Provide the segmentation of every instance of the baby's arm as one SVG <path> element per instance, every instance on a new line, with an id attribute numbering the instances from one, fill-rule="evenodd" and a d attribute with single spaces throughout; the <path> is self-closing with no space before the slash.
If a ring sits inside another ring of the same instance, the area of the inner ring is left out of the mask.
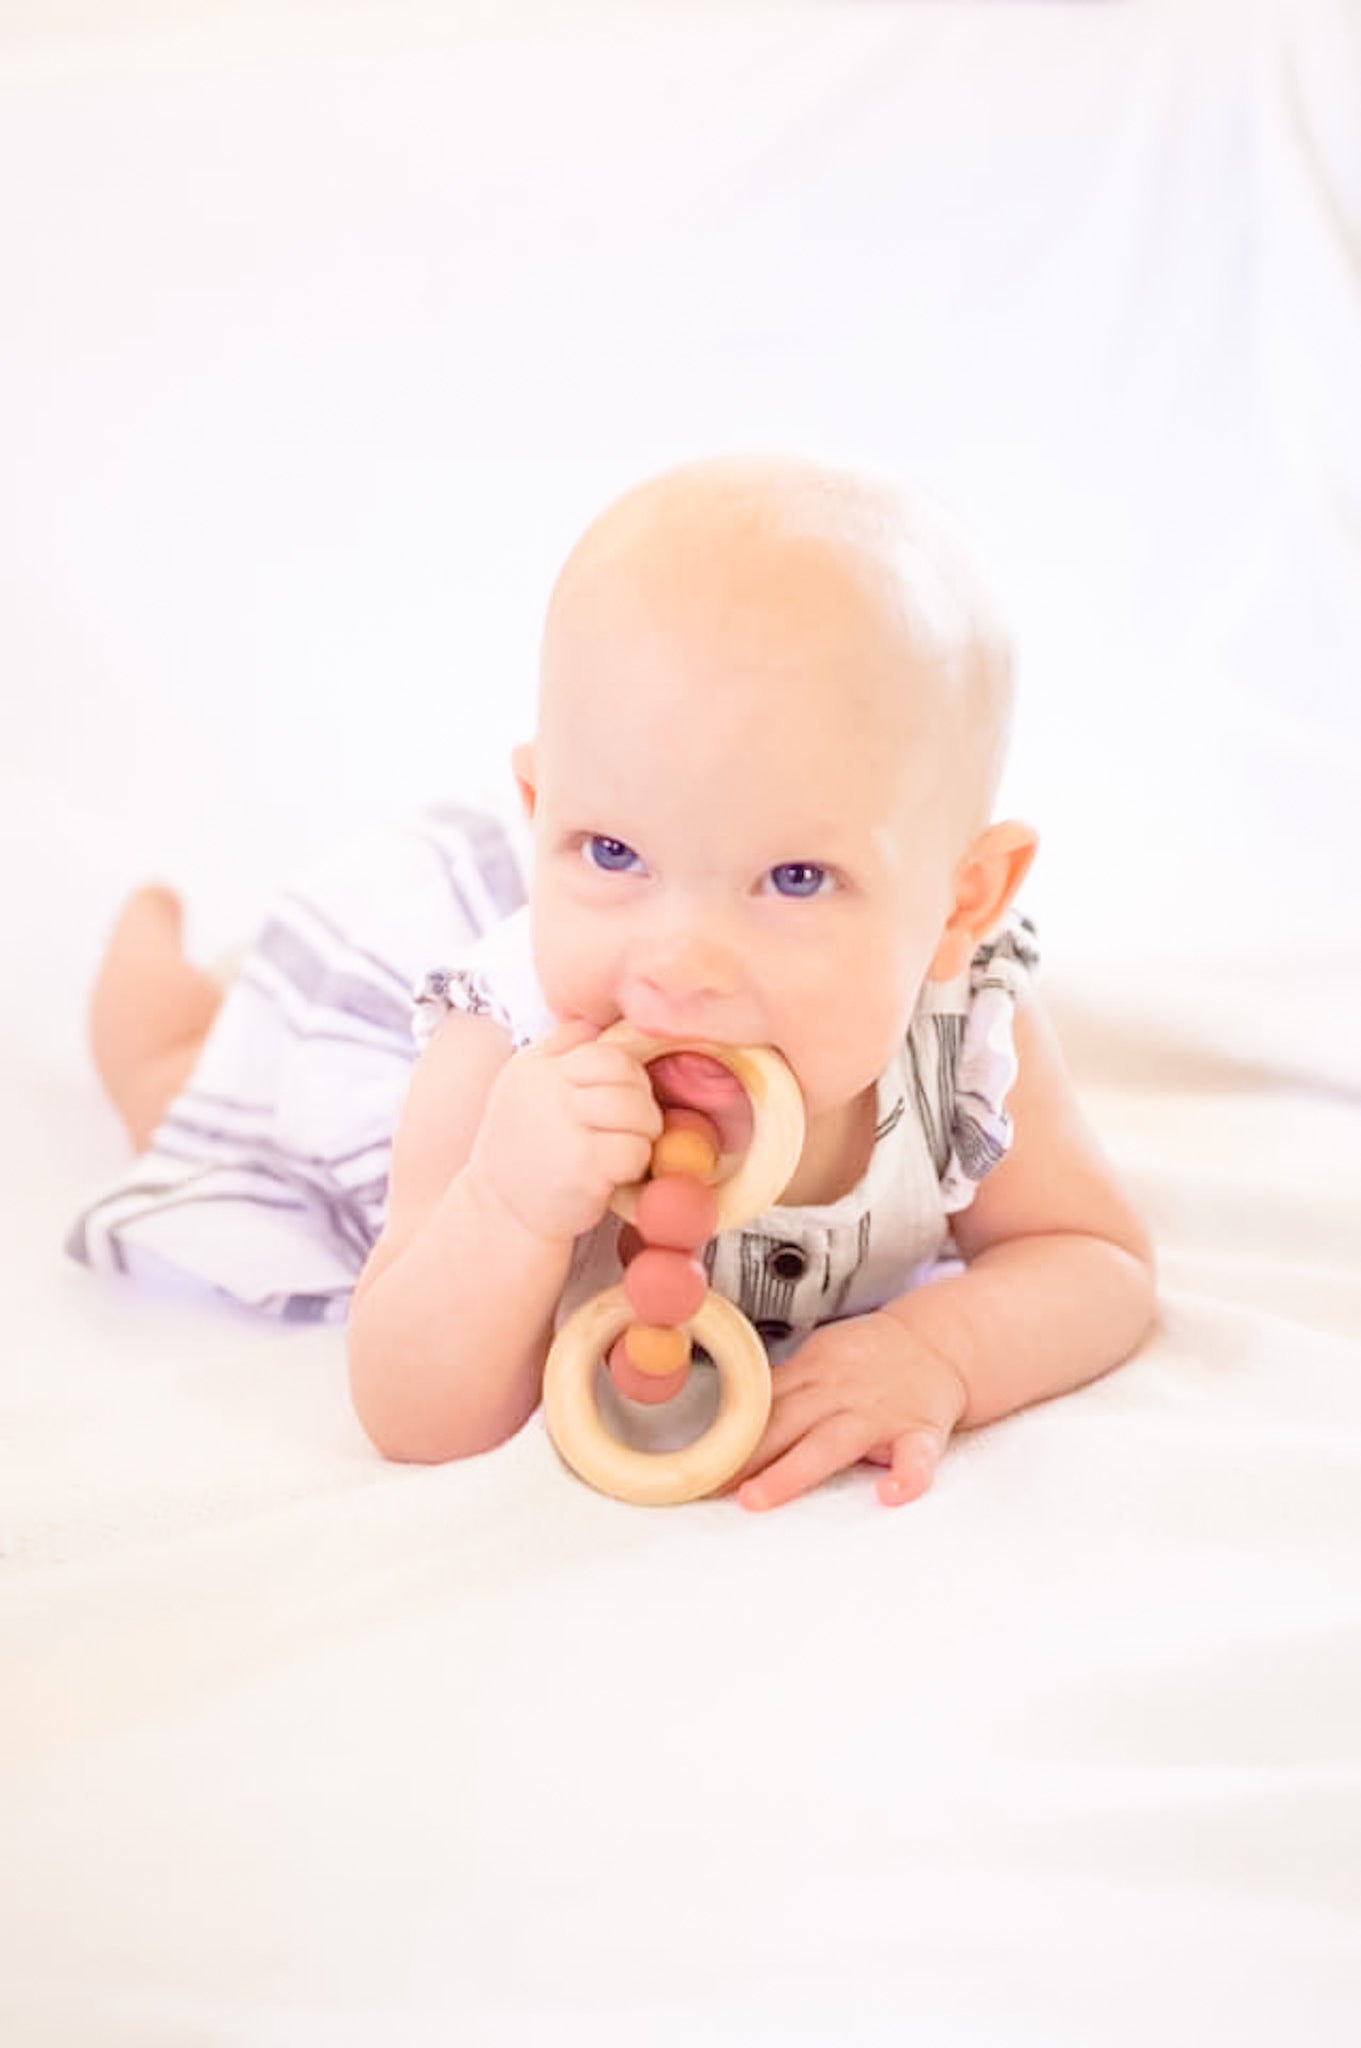
<path id="1" fill-rule="evenodd" d="M 1150 1326 L 1156 1296 L 1151 1242 L 1080 1111 L 1056 1038 L 1035 997 L 1026 990 L 1019 998 L 1014 1032 L 1020 1073 L 1007 1103 L 1014 1123 L 1013 1147 L 954 1221 L 954 1238 L 967 1270 L 914 1290 L 874 1314 L 824 1326 L 775 1374 L 776 1402 L 768 1434 L 748 1467 L 740 1498 L 750 1507 L 773 1507 L 867 1455 L 893 1466 L 880 1488 L 883 1499 L 902 1502 L 925 1489 L 953 1429 L 977 1426 L 1095 1379 L 1130 1355 Z"/>
<path id="2" fill-rule="evenodd" d="M 447 1018 L 416 1068 L 394 1145 L 388 1222 L 359 1279 L 349 1318 L 350 1391 L 361 1423 L 378 1448 L 391 1458 L 434 1463 L 486 1450 L 515 1433 L 536 1406 L 557 1301 L 569 1272 L 575 1238 L 601 1220 L 616 1185 L 641 1177 L 662 1121 L 643 1069 L 618 1047 L 601 1044 L 590 1025 L 565 1023 L 538 1044 L 515 1053 L 494 1023 L 456 1014 Z"/>
<path id="3" fill-rule="evenodd" d="M 1052 1027 L 1034 995 L 1025 990 L 1018 999 L 1015 1032 L 1019 1072 L 1007 1104 L 1014 1124 L 1013 1146 L 998 1167 L 982 1182 L 972 1204 L 955 1218 L 953 1236 L 967 1271 L 901 1298 L 892 1311 L 908 1330 L 952 1360 L 967 1398 L 957 1427 L 976 1426 L 1093 1380 L 1131 1355 L 1151 1324 L 1155 1299 L 1154 1254 L 1149 1236 L 1082 1114 Z"/>

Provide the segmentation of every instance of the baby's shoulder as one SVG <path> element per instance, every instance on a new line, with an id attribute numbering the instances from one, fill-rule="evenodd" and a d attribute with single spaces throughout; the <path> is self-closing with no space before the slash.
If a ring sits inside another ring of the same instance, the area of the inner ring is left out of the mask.
<path id="1" fill-rule="evenodd" d="M 927 984 L 912 1021 L 903 1051 L 914 1101 L 936 1161 L 945 1210 L 952 1215 L 970 1203 L 981 1185 L 1010 1150 L 1014 1131 L 1007 1104 L 1018 1077 L 1017 1023 L 1019 1006 L 1030 999 L 1030 979 L 1040 960 L 1034 924 L 1026 915 L 1013 911 L 1002 927 L 977 948 L 967 969 L 949 982 Z"/>

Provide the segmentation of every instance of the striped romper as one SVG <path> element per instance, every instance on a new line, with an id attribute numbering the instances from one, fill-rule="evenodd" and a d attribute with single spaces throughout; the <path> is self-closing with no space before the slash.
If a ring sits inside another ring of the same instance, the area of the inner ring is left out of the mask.
<path id="1" fill-rule="evenodd" d="M 384 1221 L 392 1140 L 414 1058 L 451 1009 L 494 1016 L 518 1046 L 536 1040 L 552 1023 L 533 974 L 522 864 L 512 832 L 492 814 L 453 807 L 372 832 L 282 896 L 242 957 L 194 1072 L 140 1158 L 76 1219 L 67 1247 L 78 1260 L 162 1289 L 207 1293 L 289 1321 L 343 1321 L 354 1284 Z M 874 1151 L 860 1184 L 836 1202 L 814 1208 L 773 1207 L 708 1248 L 712 1284 L 754 1321 L 774 1359 L 788 1354 L 816 1324 L 873 1309 L 910 1286 L 950 1253 L 950 1221 L 1008 1149 L 1011 1131 L 1004 1101 L 1016 1073 L 1012 1029 L 1016 989 L 1036 960 L 1030 925 L 1014 917 L 955 983 L 928 983 L 900 1048 L 879 1081 Z M 610 1218 L 579 1242 L 560 1314 L 620 1276 Z"/>

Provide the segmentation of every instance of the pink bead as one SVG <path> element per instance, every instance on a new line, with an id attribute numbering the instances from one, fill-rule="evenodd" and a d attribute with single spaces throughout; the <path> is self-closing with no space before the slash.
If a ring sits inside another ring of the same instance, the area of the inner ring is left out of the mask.
<path id="1" fill-rule="evenodd" d="M 645 1183 L 639 1191 L 636 1210 L 636 1226 L 648 1243 L 680 1251 L 693 1251 L 710 1240 L 717 1231 L 717 1201 L 713 1190 L 689 1176 L 665 1175 Z"/>
<path id="2" fill-rule="evenodd" d="M 624 1277 L 624 1290 L 631 1307 L 641 1323 L 652 1326 L 671 1326 L 683 1324 L 697 1312 L 708 1291 L 708 1280 L 704 1268 L 697 1260 L 679 1250 L 648 1246 L 629 1263 Z"/>

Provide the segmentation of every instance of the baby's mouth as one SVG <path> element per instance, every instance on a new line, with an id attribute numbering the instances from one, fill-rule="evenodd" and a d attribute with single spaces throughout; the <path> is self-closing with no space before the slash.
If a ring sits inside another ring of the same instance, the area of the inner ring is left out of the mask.
<path id="1" fill-rule="evenodd" d="M 684 1051 L 665 1054 L 649 1063 L 649 1074 L 658 1103 L 663 1107 L 688 1107 L 708 1117 L 717 1128 L 721 1148 L 724 1154 L 745 1152 L 751 1137 L 752 1113 L 749 1099 L 738 1080 L 722 1062 L 704 1053 Z"/>

